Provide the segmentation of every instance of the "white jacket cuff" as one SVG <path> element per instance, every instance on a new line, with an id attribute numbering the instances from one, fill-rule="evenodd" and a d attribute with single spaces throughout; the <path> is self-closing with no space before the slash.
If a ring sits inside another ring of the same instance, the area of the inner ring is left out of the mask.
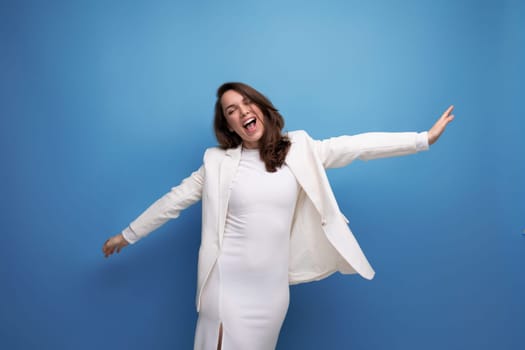
<path id="1" fill-rule="evenodd" d="M 416 141 L 416 148 L 417 152 L 429 150 L 428 137 L 428 133 L 426 130 L 425 132 L 421 132 L 417 134 Z"/>
<path id="2" fill-rule="evenodd" d="M 131 244 L 133 244 L 137 242 L 140 238 L 136 234 L 131 228 L 129 225 L 128 227 L 121 232 L 121 233 L 126 241 Z"/>

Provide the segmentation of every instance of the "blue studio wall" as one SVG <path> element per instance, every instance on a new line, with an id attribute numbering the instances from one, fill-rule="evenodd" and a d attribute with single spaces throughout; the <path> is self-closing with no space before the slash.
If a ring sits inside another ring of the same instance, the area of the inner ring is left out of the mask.
<path id="1" fill-rule="evenodd" d="M 196 318 L 194 299 L 200 224 L 199 203 L 140 242 L 105 260 L 100 248 L 105 240 L 123 229 L 150 204 L 200 165 L 204 149 L 215 145 L 211 124 L 216 88 L 225 81 L 245 81 L 268 95 L 286 118 L 286 130 L 304 129 L 317 138 L 371 131 L 426 131 L 449 105 L 454 103 L 456 118 L 431 151 L 405 157 L 353 163 L 349 167 L 328 172 L 342 211 L 377 273 L 373 281 L 337 274 L 320 282 L 292 286 L 289 310 L 277 349 L 523 349 L 525 316 L 525 167 L 524 156 L 525 6 L 523 1 L 264 1 L 1 1 L 0 6 L 0 192 L 1 197 L 0 292 L 0 349 L 191 349 Z"/>

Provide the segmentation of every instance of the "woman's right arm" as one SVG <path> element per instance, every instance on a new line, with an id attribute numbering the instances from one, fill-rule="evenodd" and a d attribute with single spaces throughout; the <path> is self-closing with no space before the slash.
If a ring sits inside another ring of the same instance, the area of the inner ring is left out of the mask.
<path id="1" fill-rule="evenodd" d="M 122 232 L 108 239 L 104 244 L 102 249 L 105 256 L 107 257 L 115 252 L 119 253 L 121 249 L 129 244 L 133 244 L 171 219 L 176 218 L 180 215 L 180 212 L 201 199 L 204 180 L 204 168 L 202 165 L 198 170 L 194 172 L 177 186 L 156 201 L 140 215 Z"/>

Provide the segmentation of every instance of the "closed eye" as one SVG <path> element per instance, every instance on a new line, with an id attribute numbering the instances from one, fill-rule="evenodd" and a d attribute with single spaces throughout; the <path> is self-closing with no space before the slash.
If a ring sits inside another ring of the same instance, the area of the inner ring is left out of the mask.
<path id="1" fill-rule="evenodd" d="M 238 108 L 235 107 L 231 107 L 233 108 L 229 108 L 227 111 L 227 114 L 230 115 Z"/>

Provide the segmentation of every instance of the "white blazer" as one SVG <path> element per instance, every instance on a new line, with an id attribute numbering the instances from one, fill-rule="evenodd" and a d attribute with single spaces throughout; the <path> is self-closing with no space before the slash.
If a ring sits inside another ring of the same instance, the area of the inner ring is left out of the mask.
<path id="1" fill-rule="evenodd" d="M 325 169 L 345 166 L 357 159 L 366 160 L 378 158 L 405 155 L 428 149 L 427 133 L 368 133 L 351 136 L 343 136 L 322 140 L 314 140 L 304 131 L 288 132 L 292 145 L 286 157 L 285 162 L 295 176 L 301 188 L 292 222 L 290 241 L 289 284 L 295 284 L 322 279 L 337 271 L 346 274 L 357 273 L 367 279 L 373 279 L 374 272 L 348 225 L 348 221 L 340 211 L 326 174 Z M 196 305 L 200 310 L 200 297 L 205 283 L 220 253 L 229 199 L 229 188 L 237 169 L 240 160 L 241 146 L 230 149 L 210 148 L 205 152 L 202 166 L 170 191 L 154 203 L 122 232 L 127 242 L 134 243 L 154 230 L 170 219 L 178 217 L 182 210 L 202 199 L 202 222 L 201 245 L 199 251 Z"/>

